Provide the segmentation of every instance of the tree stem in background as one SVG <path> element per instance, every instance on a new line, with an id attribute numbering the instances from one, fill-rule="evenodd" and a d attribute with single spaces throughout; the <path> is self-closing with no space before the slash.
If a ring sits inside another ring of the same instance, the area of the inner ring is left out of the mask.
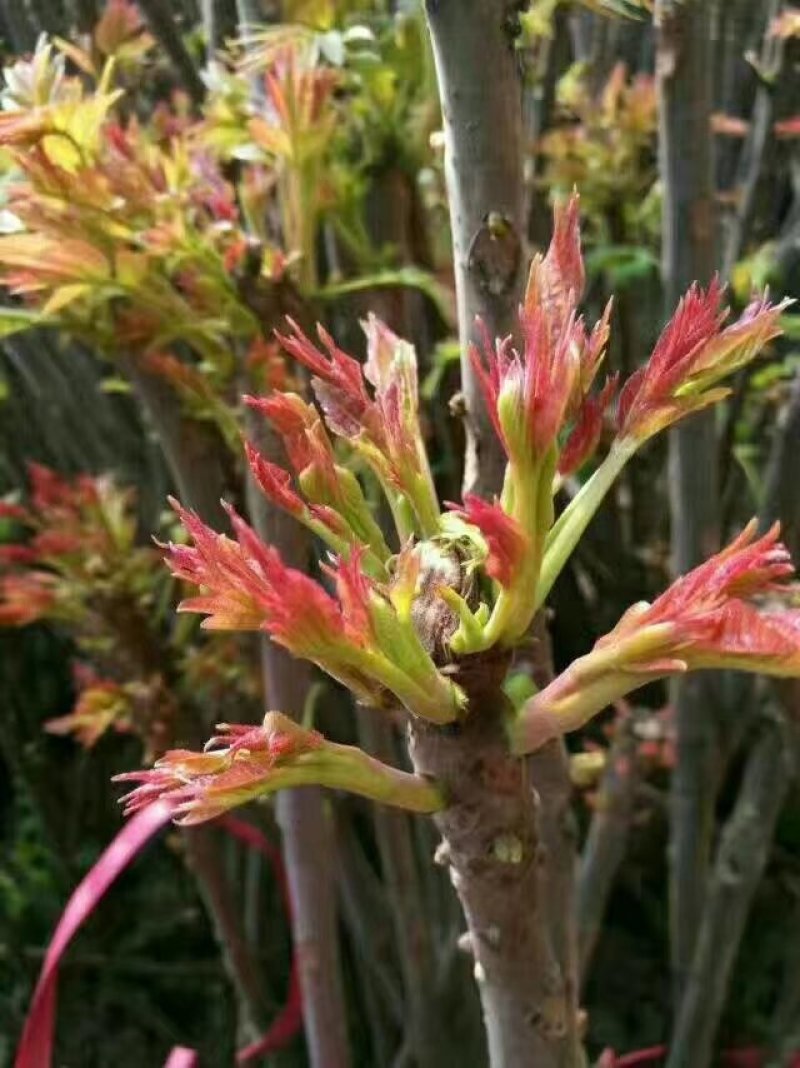
<path id="1" fill-rule="evenodd" d="M 171 5 L 160 0 L 138 0 L 139 6 L 154 36 L 169 57 L 181 82 L 195 105 L 200 104 L 205 96 L 205 87 L 195 64 L 185 44 L 180 31 L 174 19 Z"/>
<path id="2" fill-rule="evenodd" d="M 597 801 L 582 854 L 578 882 L 578 931 L 581 986 L 585 985 L 592 958 L 602 926 L 611 889 L 626 852 L 634 812 L 636 788 L 641 776 L 637 762 L 637 741 L 633 727 L 633 718 L 629 717 L 618 724 L 598 793 Z"/>
<path id="3" fill-rule="evenodd" d="M 798 710 L 800 706 L 800 686 L 794 681 L 786 681 L 774 687 L 785 714 L 774 713 L 762 723 L 760 733 L 749 753 L 735 808 L 723 831 L 711 879 L 690 977 L 676 1022 L 668 1068 L 703 1068 L 711 1062 L 714 1042 L 750 907 L 764 871 L 779 815 L 796 770 Z M 785 540 L 795 555 L 800 547 L 800 495 L 797 491 L 796 460 L 800 446 L 800 377 L 798 373 L 774 440 L 767 469 L 767 484 L 760 526 L 765 531 L 777 518 L 782 523 Z M 760 701 L 757 689 L 749 691 L 750 700 Z"/>
<path id="4" fill-rule="evenodd" d="M 715 266 L 714 196 L 710 124 L 713 61 L 708 0 L 657 0 L 656 9 L 660 155 L 664 197 L 662 267 L 667 315 L 694 279 L 707 284 Z M 702 673 L 676 683 L 672 693 L 676 717 L 677 763 L 672 783 L 671 853 L 671 945 L 676 1001 L 680 998 L 692 958 L 705 897 L 711 849 L 717 779 L 716 756 L 715 688 L 713 675 Z M 672 432 L 670 459 L 673 567 L 677 574 L 685 573 L 715 551 L 719 541 L 715 422 L 713 413 L 702 413 Z"/>
<path id="5" fill-rule="evenodd" d="M 121 369 L 131 381 L 139 398 L 152 421 L 169 468 L 183 503 L 197 512 L 204 521 L 219 529 L 227 523 L 219 501 L 225 485 L 221 454 L 222 446 L 209 430 L 182 416 L 179 400 L 169 385 L 157 376 L 142 369 L 135 358 L 123 355 L 117 360 Z M 209 828 L 199 828 L 186 836 L 187 857 L 198 881 L 202 896 L 210 915 L 226 969 L 233 981 L 238 997 L 240 1022 L 254 1038 L 253 1032 L 265 1022 L 258 967 L 244 937 L 236 901 L 223 869 L 221 854 Z"/>
<path id="6" fill-rule="evenodd" d="M 306 1039 L 312 1068 L 346 1068 L 350 1061 L 347 1036 L 347 1019 L 340 972 L 335 889 L 335 869 L 331 826 L 325 812 L 323 794 L 317 787 L 283 790 L 276 797 L 277 820 L 281 828 L 292 907 L 293 935 L 299 962 Z M 263 645 L 263 671 L 269 705 L 297 719 L 302 719 L 312 680 L 310 664 L 292 658 L 286 651 L 265 637 Z M 272 508 L 257 488 L 249 481 L 248 497 L 251 519 L 261 538 L 277 548 L 288 565 L 306 570 L 309 562 L 309 543 L 294 519 Z M 251 437 L 267 458 L 274 460 L 280 456 L 279 442 L 260 416 L 251 418 Z"/>
<path id="7" fill-rule="evenodd" d="M 750 906 L 765 869 L 776 824 L 795 771 L 785 721 L 775 713 L 771 719 L 765 719 L 759 738 L 751 749 L 736 805 L 723 831 L 710 882 L 691 972 L 687 980 L 671 1044 L 667 1068 L 705 1068 L 712 1063 L 713 1045 Z M 796 699 L 797 685 L 790 684 L 784 689 L 794 690 Z"/>

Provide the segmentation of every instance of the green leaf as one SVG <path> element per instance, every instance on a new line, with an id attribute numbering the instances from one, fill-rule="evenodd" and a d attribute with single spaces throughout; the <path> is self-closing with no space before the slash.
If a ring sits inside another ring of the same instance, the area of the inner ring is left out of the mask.
<path id="1" fill-rule="evenodd" d="M 111 376 L 102 380 L 100 387 L 101 391 L 108 394 L 127 394 L 131 392 L 131 387 L 128 381 L 119 377 Z"/>
<path id="2" fill-rule="evenodd" d="M 429 273 L 413 265 L 398 268 L 382 270 L 353 279 L 324 286 L 315 292 L 314 296 L 324 301 L 331 301 L 346 296 L 378 288 L 408 287 L 421 291 L 433 302 L 445 322 L 451 325 L 455 323 L 455 306 L 453 294 Z"/>
<path id="3" fill-rule="evenodd" d="M 537 688 L 533 680 L 528 673 L 519 671 L 510 673 L 503 684 L 503 690 L 514 706 L 515 710 L 519 710 L 526 701 L 537 693 Z"/>
<path id="4" fill-rule="evenodd" d="M 588 274 L 592 277 L 605 272 L 613 286 L 623 286 L 659 270 L 659 261 L 655 254 L 647 247 L 631 245 L 604 245 L 591 250 L 586 257 L 586 266 Z"/>
<path id="5" fill-rule="evenodd" d="M 421 386 L 421 393 L 424 399 L 428 401 L 434 399 L 440 388 L 445 374 L 450 366 L 460 360 L 460 344 L 455 340 L 441 342 L 436 346 L 433 355 L 431 367 Z"/>
<path id="6" fill-rule="evenodd" d="M 800 314 L 785 314 L 780 317 L 779 324 L 785 336 L 793 340 L 800 340 Z"/>
<path id="7" fill-rule="evenodd" d="M 42 323 L 42 318 L 39 313 L 25 309 L 5 307 L 0 309 L 0 339 L 23 330 L 29 329 Z"/>

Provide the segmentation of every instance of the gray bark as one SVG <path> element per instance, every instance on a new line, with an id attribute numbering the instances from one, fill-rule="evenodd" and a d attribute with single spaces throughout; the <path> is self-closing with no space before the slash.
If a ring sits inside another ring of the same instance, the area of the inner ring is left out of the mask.
<path id="1" fill-rule="evenodd" d="M 535 793 L 526 773 L 526 763 L 509 756 L 503 720 L 509 709 L 503 707 L 499 685 L 507 665 L 505 660 L 482 658 L 459 675 L 469 698 L 469 713 L 464 721 L 443 729 L 420 722 L 410 724 L 410 747 L 415 769 L 439 781 L 451 803 L 434 818 L 443 840 L 437 852 L 437 861 L 448 866 L 467 921 L 469 950 L 473 954 L 492 1068 L 556 1068 L 574 1063 L 566 1047 L 568 1002 L 561 973 L 543 919 L 546 909 L 541 873 L 547 859 L 540 833 Z"/>
<path id="2" fill-rule="evenodd" d="M 775 83 L 783 61 L 784 41 L 768 34 L 769 25 L 782 6 L 781 0 L 769 0 L 765 13 L 765 30 L 759 63 L 764 77 L 759 80 L 753 106 L 749 132 L 740 156 L 735 185 L 737 204 L 726 237 L 723 259 L 723 275 L 729 278 L 731 270 L 744 252 L 755 212 L 756 196 L 772 132 L 774 113 Z"/>
<path id="3" fill-rule="evenodd" d="M 657 0 L 656 11 L 661 170 L 664 190 L 662 269 L 668 315 L 694 279 L 707 284 L 714 270 L 715 254 L 712 163 L 710 125 L 713 62 L 708 1 Z M 677 724 L 677 766 L 673 777 L 671 836 L 672 961 L 678 997 L 689 968 L 703 906 L 710 855 L 716 781 L 715 677 L 704 673 L 676 683 L 673 693 Z M 714 415 L 710 413 L 698 415 L 672 432 L 670 462 L 673 564 L 678 575 L 687 571 L 716 550 L 718 542 L 718 500 Z"/>
<path id="4" fill-rule="evenodd" d="M 513 35 L 519 4 L 508 0 L 427 0 L 426 10 L 436 64 L 445 135 L 445 161 L 452 232 L 464 401 L 468 438 L 465 487 L 481 494 L 499 490 L 505 461 L 466 355 L 470 342 L 478 340 L 473 321 L 480 315 L 493 338 L 517 332 L 516 311 L 520 297 L 525 225 L 522 168 L 523 153 L 521 88 L 515 56 Z"/>
<path id="5" fill-rule="evenodd" d="M 632 720 L 620 724 L 608 754 L 608 761 L 598 793 L 597 803 L 582 854 L 578 882 L 578 934 L 581 983 L 585 983 L 594 951 L 601 929 L 612 885 L 625 855 L 634 811 L 637 785 L 640 780 L 640 771 L 637 765 L 637 741 Z"/>

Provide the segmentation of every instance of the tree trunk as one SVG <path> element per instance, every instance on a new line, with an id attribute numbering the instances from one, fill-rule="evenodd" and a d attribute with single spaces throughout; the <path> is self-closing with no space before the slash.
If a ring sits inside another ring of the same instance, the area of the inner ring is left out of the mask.
<path id="1" fill-rule="evenodd" d="M 526 762 L 510 757 L 503 723 L 509 707 L 501 686 L 506 659 L 482 657 L 462 671 L 458 681 L 466 687 L 471 706 L 465 722 L 440 730 L 414 724 L 410 740 L 415 767 L 442 780 L 453 802 L 436 820 L 444 839 L 441 854 L 448 864 L 467 920 L 486 1026 L 491 1068 L 567 1067 L 577 1060 L 577 992 L 573 891 L 575 855 L 568 810 L 570 788 L 563 745 L 554 743 Z M 517 333 L 517 308 L 522 295 L 525 221 L 521 88 L 514 43 L 520 4 L 511 0 L 426 0 L 426 13 L 433 46 L 445 133 L 445 167 L 452 231 L 467 447 L 464 488 L 487 496 L 500 491 L 506 460 L 490 421 L 468 357 L 469 344 L 476 339 L 475 318 L 480 316 L 491 338 Z"/>
<path id="2" fill-rule="evenodd" d="M 661 168 L 664 189 L 662 266 L 667 313 L 671 312 L 692 281 L 709 282 L 715 266 L 713 183 L 710 125 L 713 59 L 708 0 L 657 0 L 656 9 Z M 677 997 L 681 992 L 692 957 L 705 894 L 710 856 L 717 774 L 714 675 L 701 673 L 675 684 L 673 692 L 677 733 L 677 764 L 672 784 L 671 862 L 672 930 L 672 959 Z M 683 574 L 715 551 L 718 545 L 718 498 L 714 414 L 702 413 L 672 432 L 670 463 L 673 562 L 676 573 Z"/>
<path id="3" fill-rule="evenodd" d="M 467 663 L 458 677 L 469 698 L 469 713 L 462 722 L 442 728 L 415 721 L 410 727 L 410 748 L 416 772 L 437 778 L 449 799 L 448 807 L 434 818 L 443 838 L 435 859 L 449 866 L 452 881 L 464 911 L 482 1006 L 491 1068 L 556 1068 L 573 1064 L 565 1047 L 568 1005 L 563 978 L 551 946 L 546 927 L 542 871 L 548 861 L 540 835 L 536 794 L 527 774 L 528 763 L 510 757 L 504 723 L 510 710 L 500 687 L 507 667 L 507 658 L 484 656 Z"/>
<path id="4" fill-rule="evenodd" d="M 445 163 L 452 232 L 465 415 L 468 435 L 465 488 L 481 493 L 498 491 L 502 481 L 505 459 L 483 403 L 467 354 L 470 341 L 476 341 L 475 318 L 480 315 L 492 337 L 501 337 L 517 331 L 516 312 L 521 293 L 524 223 L 523 157 L 521 88 L 514 49 L 514 33 L 520 4 L 510 0 L 426 0 L 426 12 L 434 51 L 445 133 Z"/>

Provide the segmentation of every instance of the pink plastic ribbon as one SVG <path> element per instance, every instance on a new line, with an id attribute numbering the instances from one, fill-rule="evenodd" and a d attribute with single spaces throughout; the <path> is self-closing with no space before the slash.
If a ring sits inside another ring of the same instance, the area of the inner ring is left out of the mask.
<path id="1" fill-rule="evenodd" d="M 155 834 L 169 821 L 173 806 L 163 801 L 155 801 L 128 820 L 70 897 L 49 945 L 34 993 L 17 1051 L 15 1068 L 52 1068 L 59 963 L 74 936 L 116 879 Z M 252 1059 L 282 1048 L 296 1035 L 302 1024 L 302 1003 L 296 952 L 293 957 L 286 1002 L 263 1036 L 237 1053 L 237 1064 L 245 1064 Z M 248 846 L 263 853 L 271 864 L 286 910 L 290 915 L 290 903 L 286 878 L 280 850 L 255 827 L 243 820 L 228 815 L 219 821 L 226 831 Z M 163 1068 L 195 1068 L 199 1063 L 197 1051 L 184 1047 L 174 1047 Z"/>
<path id="2" fill-rule="evenodd" d="M 665 1045 L 660 1045 L 618 1056 L 610 1049 L 604 1051 L 598 1063 L 598 1068 L 661 1068 L 669 1051 Z M 762 1068 L 766 1062 L 765 1055 L 760 1049 L 753 1047 L 724 1051 L 720 1056 L 720 1068 Z M 790 1061 L 790 1068 L 800 1068 L 800 1052 Z"/>
<path id="3" fill-rule="evenodd" d="M 163 1068 L 196 1068 L 199 1064 L 199 1059 L 196 1051 L 187 1047 L 177 1046 L 173 1048 Z"/>
<path id="4" fill-rule="evenodd" d="M 120 831 L 73 893 L 60 919 L 47 951 L 17 1052 L 15 1068 L 49 1068 L 52 1062 L 58 971 L 60 959 L 78 930 L 97 905 L 110 886 L 146 844 L 170 820 L 172 805 L 159 800 L 136 814 Z"/>

